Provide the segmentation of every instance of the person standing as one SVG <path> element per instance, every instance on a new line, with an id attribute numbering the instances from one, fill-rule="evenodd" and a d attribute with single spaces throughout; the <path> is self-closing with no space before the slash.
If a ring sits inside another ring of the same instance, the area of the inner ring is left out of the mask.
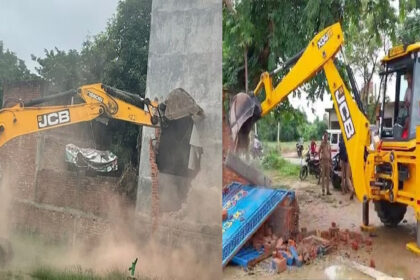
<path id="1" fill-rule="evenodd" d="M 321 177 L 322 191 L 322 195 L 325 195 L 325 188 L 327 192 L 327 195 L 331 195 L 329 188 L 330 181 L 331 159 L 331 148 L 330 144 L 328 140 L 328 132 L 325 132 L 318 152 L 319 153 L 321 169 Z"/>
<path id="2" fill-rule="evenodd" d="M 310 150 L 311 156 L 315 157 L 316 155 L 316 146 L 317 146 L 314 138 L 313 137 L 310 145 Z"/>
<path id="3" fill-rule="evenodd" d="M 339 150 L 339 155 L 341 167 L 341 185 L 342 193 L 344 194 L 348 192 L 351 192 L 350 196 L 350 200 L 352 200 L 354 196 L 354 190 L 351 177 L 351 170 L 349 162 L 345 144 L 342 135 L 340 135 Z"/>

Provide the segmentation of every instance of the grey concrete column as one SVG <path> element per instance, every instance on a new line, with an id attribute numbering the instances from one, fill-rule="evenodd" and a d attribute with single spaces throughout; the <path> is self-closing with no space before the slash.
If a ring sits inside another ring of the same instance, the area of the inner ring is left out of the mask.
<path id="1" fill-rule="evenodd" d="M 174 89 L 180 87 L 186 90 L 204 110 L 205 118 L 197 124 L 198 132 L 203 151 L 201 170 L 192 183 L 192 188 L 220 188 L 222 181 L 222 3 L 218 0 L 209 0 L 205 1 L 195 0 L 178 1 L 174 0 L 153 0 L 148 65 L 146 96 L 152 99 L 156 97 L 160 100 L 164 100 L 167 94 Z M 155 130 L 148 128 L 143 128 L 143 133 L 139 172 L 139 181 L 136 211 L 143 213 L 150 213 L 150 206 L 151 182 L 149 160 L 149 142 Z M 221 211 L 221 193 L 219 204 L 216 200 L 216 205 L 211 205 L 212 211 Z M 160 186 L 164 201 L 165 189 L 171 186 Z"/>

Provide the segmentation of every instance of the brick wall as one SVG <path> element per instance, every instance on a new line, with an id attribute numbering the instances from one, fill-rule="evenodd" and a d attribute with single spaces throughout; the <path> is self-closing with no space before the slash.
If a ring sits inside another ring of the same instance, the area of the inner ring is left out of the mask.
<path id="1" fill-rule="evenodd" d="M 94 143 L 90 123 L 83 123 L 35 134 L 25 135 L 12 140 L 0 148 L 0 169 L 3 174 L 8 174 L 7 179 L 8 186 L 12 188 L 13 202 L 11 206 L 10 217 L 11 224 L 15 229 L 38 233 L 52 240 L 59 240 L 73 243 L 97 238 L 110 228 L 111 217 L 118 216 L 122 205 L 132 207 L 128 201 L 113 191 L 119 178 L 104 176 L 90 177 L 76 171 L 69 170 L 64 161 L 65 145 L 71 143 L 83 147 L 94 147 Z M 48 85 L 41 81 L 33 81 L 4 85 L 4 100 L 10 102 L 17 99 L 28 100 L 39 97 L 44 95 Z"/>

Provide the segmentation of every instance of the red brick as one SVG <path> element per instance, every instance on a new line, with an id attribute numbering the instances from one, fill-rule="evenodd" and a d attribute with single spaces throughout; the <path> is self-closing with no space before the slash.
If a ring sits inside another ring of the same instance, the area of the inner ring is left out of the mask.
<path id="1" fill-rule="evenodd" d="M 272 261 L 272 266 L 277 273 L 281 273 L 285 271 L 286 271 L 287 267 L 286 263 L 286 259 L 284 258 L 273 258 Z"/>
<path id="2" fill-rule="evenodd" d="M 376 267 L 374 259 L 370 259 L 370 267 L 375 268 Z"/>
<path id="3" fill-rule="evenodd" d="M 328 239 L 326 240 L 330 239 L 330 235 L 329 231 L 321 231 L 321 236 L 320 234 L 321 238 Z"/>
<path id="4" fill-rule="evenodd" d="M 281 249 L 281 248 L 283 244 L 283 239 L 281 238 L 279 238 L 276 243 L 276 249 Z"/>
<path id="5" fill-rule="evenodd" d="M 223 221 L 227 220 L 228 216 L 228 214 L 227 209 L 223 209 L 222 214 L 222 219 Z"/>
<path id="6" fill-rule="evenodd" d="M 359 245 L 357 241 L 355 240 L 354 239 L 351 243 L 351 245 L 352 249 L 357 251 L 359 247 Z"/>
<path id="7" fill-rule="evenodd" d="M 296 247 L 296 243 L 293 239 L 289 239 L 288 242 L 288 246 L 291 246 Z"/>

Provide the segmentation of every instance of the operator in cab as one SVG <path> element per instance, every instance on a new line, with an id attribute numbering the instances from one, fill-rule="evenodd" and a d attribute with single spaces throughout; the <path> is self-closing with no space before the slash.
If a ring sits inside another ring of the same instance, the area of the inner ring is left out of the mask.
<path id="1" fill-rule="evenodd" d="M 412 96 L 413 92 L 412 87 L 412 72 L 408 71 L 405 75 L 404 77 L 407 82 L 407 87 L 404 98 L 404 102 L 401 107 L 399 117 L 401 121 L 403 127 L 401 136 L 403 139 L 407 139 L 409 134 L 410 112 L 410 105 L 412 101 Z"/>

